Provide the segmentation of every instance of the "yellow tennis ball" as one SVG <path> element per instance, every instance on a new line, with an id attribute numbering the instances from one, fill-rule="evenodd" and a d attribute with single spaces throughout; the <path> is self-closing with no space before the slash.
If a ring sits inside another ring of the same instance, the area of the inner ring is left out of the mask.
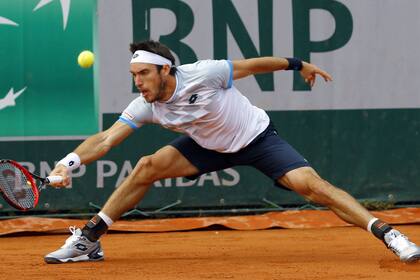
<path id="1" fill-rule="evenodd" d="M 94 55 L 91 51 L 87 50 L 83 50 L 78 56 L 78 63 L 80 67 L 84 68 L 88 68 L 92 66 L 93 65 L 95 56 Z"/>

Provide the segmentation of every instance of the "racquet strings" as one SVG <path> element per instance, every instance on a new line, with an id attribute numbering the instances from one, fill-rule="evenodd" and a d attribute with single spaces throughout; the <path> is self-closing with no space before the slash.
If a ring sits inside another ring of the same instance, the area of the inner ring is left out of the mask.
<path id="1" fill-rule="evenodd" d="M 33 191 L 31 182 L 27 178 L 23 172 L 18 168 L 12 164 L 8 162 L 4 162 L 0 164 L 0 188 L 6 198 L 10 202 L 18 207 L 18 208 L 27 209 L 33 208 L 36 200 L 35 195 Z"/>

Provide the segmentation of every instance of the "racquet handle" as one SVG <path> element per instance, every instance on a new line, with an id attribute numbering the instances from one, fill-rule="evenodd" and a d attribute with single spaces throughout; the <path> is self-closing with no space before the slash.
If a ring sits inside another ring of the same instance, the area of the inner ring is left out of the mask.
<path id="1" fill-rule="evenodd" d="M 47 180 L 47 184 L 56 183 L 61 183 L 63 181 L 63 177 L 61 176 L 49 176 L 45 179 Z"/>

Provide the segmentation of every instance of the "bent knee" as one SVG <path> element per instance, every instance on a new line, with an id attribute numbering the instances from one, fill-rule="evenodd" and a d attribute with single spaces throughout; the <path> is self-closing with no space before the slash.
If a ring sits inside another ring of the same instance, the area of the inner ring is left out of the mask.
<path id="1" fill-rule="evenodd" d="M 319 203 L 328 204 L 337 188 L 332 185 L 328 182 L 320 177 L 312 168 L 304 168 L 301 170 L 299 170 L 290 174 L 286 174 L 284 180 L 283 178 L 280 182 L 285 185 L 292 190 L 303 196 L 311 201 Z"/>
<path id="2" fill-rule="evenodd" d="M 152 159 L 153 155 L 147 155 L 149 156 L 145 156 L 141 157 L 137 164 L 135 169 L 142 169 L 151 168 L 152 166 Z"/>
<path id="3" fill-rule="evenodd" d="M 135 167 L 130 175 L 136 184 L 150 184 L 160 179 L 158 175 L 159 174 L 158 169 L 156 164 L 154 164 L 153 155 L 147 155 L 149 156 L 144 156 L 140 158 Z"/>

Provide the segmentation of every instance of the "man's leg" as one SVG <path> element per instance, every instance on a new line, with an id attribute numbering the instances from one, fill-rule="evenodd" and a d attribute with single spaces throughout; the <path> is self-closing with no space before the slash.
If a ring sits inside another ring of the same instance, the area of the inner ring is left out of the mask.
<path id="1" fill-rule="evenodd" d="M 338 216 L 345 221 L 360 227 L 366 229 L 369 222 L 374 218 L 365 208 L 346 192 L 332 185 L 320 177 L 312 167 L 302 167 L 288 172 L 278 180 L 279 183 L 303 196 L 313 202 L 320 204 L 329 208 Z"/>
<path id="2" fill-rule="evenodd" d="M 103 253 L 98 240 L 107 230 L 109 226 L 123 214 L 137 205 L 144 196 L 149 188 L 155 181 L 166 178 L 181 177 L 193 175 L 198 173 L 198 169 L 193 165 L 175 148 L 171 146 L 165 146 L 152 155 L 143 157 L 139 161 L 131 173 L 113 193 L 108 200 L 100 212 L 89 221 L 82 230 L 73 228 L 71 230 L 73 234 L 62 248 L 47 255 L 44 258 L 47 263 L 56 263 L 84 261 L 94 261 L 103 259 Z"/>
<path id="3" fill-rule="evenodd" d="M 329 208 L 338 216 L 345 221 L 372 232 L 376 237 L 380 239 L 395 253 L 399 256 L 401 260 L 410 262 L 420 259 L 420 248 L 410 241 L 404 236 L 387 224 L 377 219 L 373 216 L 355 199 L 346 192 L 332 185 L 323 179 L 310 167 L 301 167 L 288 172 L 285 175 L 278 179 L 278 183 L 285 186 L 303 196 L 311 201 Z"/>
<path id="4" fill-rule="evenodd" d="M 143 157 L 139 161 L 131 173 L 114 192 L 103 207 L 102 211 L 114 221 L 120 218 L 120 216 L 129 210 L 135 207 L 144 196 L 147 191 L 155 181 L 166 178 L 183 177 L 195 174 L 198 172 L 197 168 L 190 163 L 178 150 L 171 146 L 165 146 L 152 155 Z"/>

